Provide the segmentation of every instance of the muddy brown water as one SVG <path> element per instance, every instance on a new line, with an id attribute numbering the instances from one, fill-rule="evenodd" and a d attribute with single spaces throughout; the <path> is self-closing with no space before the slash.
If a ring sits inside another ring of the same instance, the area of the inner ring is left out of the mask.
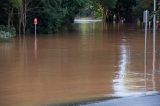
<path id="1" fill-rule="evenodd" d="M 157 35 L 157 42 L 156 61 L 153 65 L 152 40 L 152 32 L 150 29 L 149 32 L 148 43 L 146 72 L 145 70 L 144 57 L 144 31 L 142 28 L 135 25 L 127 24 L 117 24 L 103 25 L 101 22 L 75 23 L 75 31 L 71 32 L 55 34 L 56 35 L 50 36 L 42 35 L 36 38 L 29 36 L 22 38 L 17 37 L 7 42 L 0 42 L 0 106 L 43 106 L 49 104 L 65 103 L 77 101 L 90 100 L 97 98 L 112 97 L 121 97 L 151 94 L 157 93 L 160 89 L 160 69 L 159 62 L 160 64 L 159 55 L 159 38 Z M 159 34 L 158 30 L 156 34 Z"/>

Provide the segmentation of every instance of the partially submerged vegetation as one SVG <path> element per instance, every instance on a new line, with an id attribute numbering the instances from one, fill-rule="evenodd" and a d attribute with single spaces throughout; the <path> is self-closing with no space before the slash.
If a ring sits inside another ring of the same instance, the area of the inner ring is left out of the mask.
<path id="1" fill-rule="evenodd" d="M 0 39 L 2 40 L 6 40 L 16 36 L 16 31 L 14 27 L 8 26 L 0 25 Z"/>
<path id="2" fill-rule="evenodd" d="M 53 33 L 57 32 L 62 31 L 67 27 L 65 26 L 71 25 L 73 22 L 75 17 L 79 17 L 83 16 L 99 18 L 99 17 L 103 17 L 104 21 L 107 22 L 112 22 L 114 21 L 119 22 L 122 20 L 125 22 L 135 22 L 139 18 L 142 22 L 143 15 L 143 11 L 147 9 L 151 12 L 153 7 L 153 1 L 147 0 L 0 0 L 0 24 L 7 26 L 14 26 L 16 30 L 19 35 L 29 33 L 34 33 L 34 26 L 33 21 L 35 17 L 39 19 L 38 20 L 37 33 Z M 10 35 L 5 30 L 5 35 L 3 31 L 1 33 L 5 36 L 3 37 L 7 37 Z M 160 10 L 160 4 L 158 3 L 157 9 Z"/>

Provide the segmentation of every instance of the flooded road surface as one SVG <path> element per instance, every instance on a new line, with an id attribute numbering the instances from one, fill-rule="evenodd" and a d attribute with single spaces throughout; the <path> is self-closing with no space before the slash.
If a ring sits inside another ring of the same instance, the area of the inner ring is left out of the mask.
<path id="1" fill-rule="evenodd" d="M 86 23 L 76 23 L 75 27 L 76 31 L 68 33 L 63 33 L 52 36 L 48 36 L 42 35 L 35 39 L 34 37 L 16 38 L 8 42 L 4 42 L 0 43 L 0 106 L 42 106 L 50 104 L 54 104 L 89 100 L 108 97 L 119 97 L 139 95 L 152 94 L 157 93 L 160 89 L 160 69 L 159 43 L 157 43 L 156 62 L 153 61 L 152 44 L 152 32 L 149 30 L 147 57 L 147 65 L 144 64 L 144 31 L 136 26 L 132 25 L 119 24 L 105 25 L 99 22 L 92 22 Z M 158 36 L 156 40 L 160 39 Z"/>

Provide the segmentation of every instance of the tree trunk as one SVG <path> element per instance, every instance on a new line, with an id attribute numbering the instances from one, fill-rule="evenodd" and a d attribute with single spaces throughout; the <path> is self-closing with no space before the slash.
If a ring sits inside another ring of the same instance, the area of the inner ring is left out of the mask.
<path id="1" fill-rule="evenodd" d="M 21 19 L 19 19 L 19 36 L 21 36 Z"/>
<path id="2" fill-rule="evenodd" d="M 23 35 L 27 34 L 26 33 L 27 19 L 27 12 L 29 9 L 29 4 L 30 4 L 32 0 L 24 0 L 23 3 L 23 23 L 22 21 L 23 27 Z"/>
<path id="3" fill-rule="evenodd" d="M 21 30 L 22 26 L 23 14 L 23 12 L 22 3 L 21 6 L 20 5 L 18 16 L 19 14 L 19 36 L 21 36 L 22 32 Z"/>
<path id="4" fill-rule="evenodd" d="M 21 27 L 22 23 L 22 18 L 20 13 L 19 16 L 19 36 L 21 36 L 21 29 L 22 25 Z"/>
<path id="5" fill-rule="evenodd" d="M 19 35 L 22 34 L 23 33 L 24 36 L 26 33 L 27 19 L 27 13 L 29 9 L 29 4 L 30 4 L 32 0 L 22 0 L 22 3 L 20 4 L 19 11 Z M 21 33 L 21 32 L 22 32 L 22 33 Z"/>
<path id="6" fill-rule="evenodd" d="M 22 21 L 23 29 L 23 35 L 25 35 L 25 13 L 23 13 Z"/>
<path id="7" fill-rule="evenodd" d="M 103 21 L 106 22 L 107 16 L 107 9 L 105 8 L 103 8 Z"/>
<path id="8" fill-rule="evenodd" d="M 12 8 L 8 15 L 8 26 L 9 28 L 11 24 L 11 20 L 13 15 L 13 8 Z"/>
<path id="9" fill-rule="evenodd" d="M 24 12 L 23 19 L 24 17 L 23 24 L 23 34 L 25 35 L 26 34 L 26 30 L 27 18 L 26 20 L 27 16 L 27 1 L 25 0 L 24 3 Z"/>

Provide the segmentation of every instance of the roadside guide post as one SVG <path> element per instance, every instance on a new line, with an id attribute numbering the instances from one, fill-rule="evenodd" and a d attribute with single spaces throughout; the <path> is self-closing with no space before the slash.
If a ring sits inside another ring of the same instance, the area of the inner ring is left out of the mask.
<path id="1" fill-rule="evenodd" d="M 155 90 L 156 89 L 155 78 L 155 70 L 156 56 L 156 0 L 154 0 L 154 10 L 153 8 L 154 12 L 153 23 L 153 66 L 152 77 L 153 89 Z"/>
<path id="2" fill-rule="evenodd" d="M 144 50 L 145 54 L 146 54 L 147 50 L 147 45 L 148 33 L 148 29 L 149 15 L 149 11 L 147 9 L 145 12 L 144 10 L 143 17 L 143 21 L 145 25 L 145 52 Z M 145 65 L 146 63 L 146 55 L 145 56 Z"/>
<path id="3" fill-rule="evenodd" d="M 147 9 L 145 12 L 144 10 L 143 17 L 143 21 L 145 25 L 145 42 L 144 55 L 144 72 L 145 86 L 145 91 L 147 91 L 147 48 L 148 34 L 148 28 L 149 16 L 149 12 Z"/>

